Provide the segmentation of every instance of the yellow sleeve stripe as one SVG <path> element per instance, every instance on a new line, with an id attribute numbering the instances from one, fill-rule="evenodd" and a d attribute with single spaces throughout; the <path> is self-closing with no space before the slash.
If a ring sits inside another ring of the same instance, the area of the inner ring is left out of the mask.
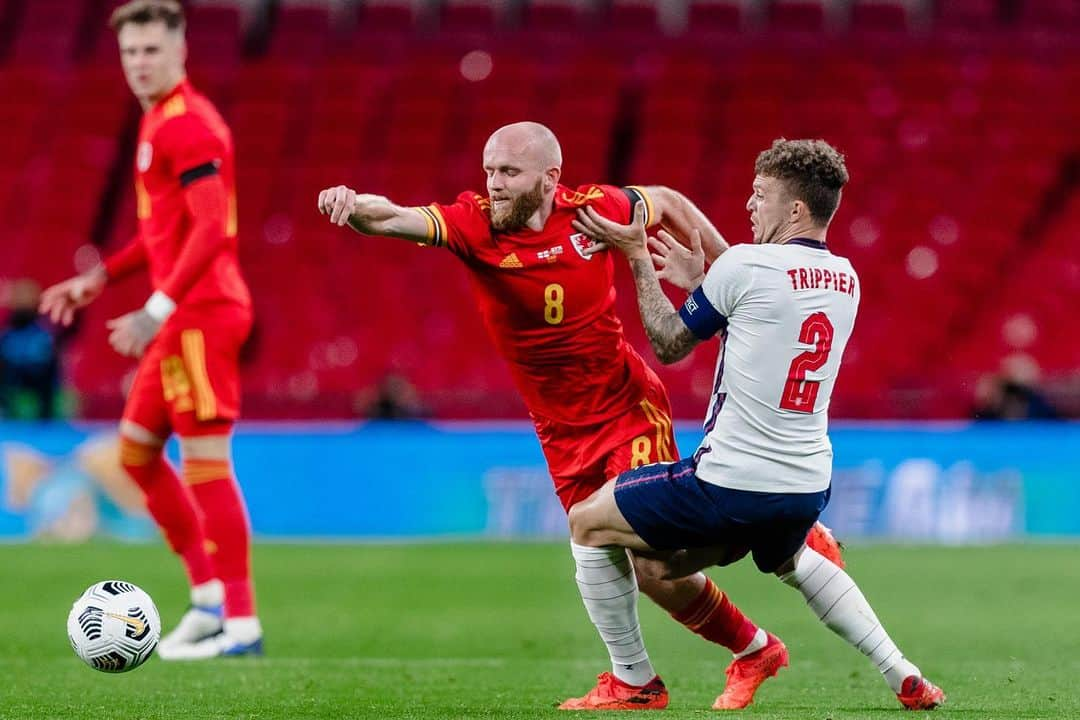
<path id="1" fill-rule="evenodd" d="M 437 247 L 445 246 L 446 242 L 445 223 L 442 219 L 436 207 L 432 206 L 420 207 L 413 208 L 423 216 L 427 223 L 428 229 L 428 244 Z"/>
<path id="2" fill-rule="evenodd" d="M 448 235 L 448 229 L 446 221 L 437 205 L 432 204 L 428 207 L 434 217 L 439 228 L 439 236 L 441 240 L 440 245 L 444 247 L 447 243 Z"/>
<path id="3" fill-rule="evenodd" d="M 627 189 L 639 197 L 645 203 L 646 209 L 646 226 L 652 226 L 657 220 L 652 200 L 647 191 L 642 186 L 627 186 Z"/>
<path id="4" fill-rule="evenodd" d="M 204 335 L 200 329 L 186 329 L 181 332 L 181 346 L 184 362 L 193 386 L 196 418 L 201 421 L 216 418 L 216 399 L 207 372 Z"/>
<path id="5" fill-rule="evenodd" d="M 436 224 L 430 212 L 425 208 L 416 207 L 412 208 L 421 215 L 426 222 L 427 228 L 427 244 L 434 244 L 436 229 Z"/>

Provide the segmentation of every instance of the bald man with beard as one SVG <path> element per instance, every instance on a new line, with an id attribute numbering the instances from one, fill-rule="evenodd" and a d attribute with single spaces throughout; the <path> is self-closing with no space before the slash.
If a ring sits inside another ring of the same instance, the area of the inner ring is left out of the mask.
<path id="1" fill-rule="evenodd" d="M 588 251 L 593 242 L 571 225 L 583 207 L 622 224 L 630 221 L 635 203 L 644 206 L 646 226 L 660 225 L 713 262 L 728 246 L 699 208 L 670 188 L 590 184 L 572 188 L 560 184 L 562 152 L 553 131 L 536 122 L 520 122 L 497 129 L 488 140 L 482 153 L 487 195 L 464 191 L 453 204 L 402 207 L 379 195 L 361 194 L 343 184 L 320 192 L 317 207 L 333 223 L 369 235 L 394 237 L 450 250 L 468 267 L 484 323 L 528 408 L 560 501 L 567 511 L 623 471 L 652 463 L 678 460 L 667 393 L 659 378 L 627 341 L 615 311 L 614 264 L 610 253 Z M 613 666 L 587 695 L 563 702 L 562 709 L 658 709 L 668 705 L 668 691 L 653 669 L 644 648 L 636 610 L 638 588 L 685 626 L 735 653 L 724 694 L 739 707 L 749 704 L 757 687 L 789 661 L 784 643 L 751 622 L 703 572 L 675 580 L 661 578 L 661 564 L 616 547 L 597 548 L 571 544 L 579 587 L 586 609 L 608 648 Z M 839 559 L 839 551 L 830 535 L 812 531 L 812 542 L 822 553 Z M 596 602 L 617 592 L 627 598 L 620 608 Z"/>

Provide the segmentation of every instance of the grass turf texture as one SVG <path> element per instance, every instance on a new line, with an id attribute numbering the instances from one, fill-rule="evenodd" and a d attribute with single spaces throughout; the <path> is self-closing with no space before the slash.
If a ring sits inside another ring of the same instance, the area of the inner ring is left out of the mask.
<path id="1" fill-rule="evenodd" d="M 187 606 L 180 567 L 162 546 L 0 546 L 0 572 L 5 588 L 0 624 L 0 718 L 124 718 L 567 718 L 553 706 L 566 696 L 583 694 L 609 662 L 577 595 L 568 548 L 561 544 L 319 545 L 258 545 L 255 551 L 259 602 L 269 650 L 266 658 L 171 665 L 153 657 L 144 667 L 116 677 L 93 671 L 74 657 L 65 635 L 65 617 L 75 596 L 94 581 L 116 577 L 137 583 L 155 597 L 167 630 Z M 1074 683 L 1080 668 L 1080 548 L 1030 545 L 982 548 L 859 547 L 848 550 L 849 567 L 899 645 L 950 695 L 938 717 L 990 719 L 1080 717 L 1080 696 Z M 818 623 L 797 593 L 744 563 L 711 574 L 756 621 L 785 639 L 793 664 L 763 686 L 754 705 L 736 717 L 825 719 L 907 717 L 869 662 Z M 673 694 L 665 718 L 716 717 L 708 708 L 722 687 L 729 654 L 682 629 L 644 598 L 640 612 L 651 657 Z"/>

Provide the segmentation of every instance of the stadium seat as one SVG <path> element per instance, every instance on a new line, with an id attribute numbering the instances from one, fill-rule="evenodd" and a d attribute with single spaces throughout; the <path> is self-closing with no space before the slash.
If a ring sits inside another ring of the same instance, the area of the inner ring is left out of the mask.
<path id="1" fill-rule="evenodd" d="M 1057 32 L 1074 32 L 1080 29 L 1080 4 L 1072 0 L 1022 0 L 1017 14 L 1020 27 L 1029 29 L 1050 30 Z"/>
<path id="2" fill-rule="evenodd" d="M 423 8 L 417 3 L 410 0 L 387 1 L 367 0 L 358 4 L 357 30 L 367 36 L 381 35 L 385 33 L 400 34 L 412 32 L 423 21 Z"/>
<path id="3" fill-rule="evenodd" d="M 936 20 L 936 28 L 947 31 L 956 31 L 973 32 L 993 30 L 1000 24 L 999 3 L 995 0 L 948 0 L 937 3 L 938 13 Z"/>
<path id="4" fill-rule="evenodd" d="M 47 62 L 55 69 L 66 68 L 75 58 L 75 52 L 79 44 L 79 34 L 83 23 L 89 14 L 89 4 L 83 0 L 36 0 L 22 4 L 11 52 L 11 59 L 17 63 Z"/>
<path id="5" fill-rule="evenodd" d="M 200 63 L 211 64 L 220 71 L 222 65 L 231 68 L 239 62 L 243 48 L 244 35 L 243 16 L 240 8 L 234 4 L 201 3 L 192 5 L 187 11 L 188 28 L 186 34 L 190 57 Z"/>
<path id="6" fill-rule="evenodd" d="M 442 32 L 453 33 L 489 33 L 505 25 L 508 20 L 506 16 L 506 6 L 503 2 L 476 0 L 443 0 L 439 27 Z"/>
<path id="7" fill-rule="evenodd" d="M 690 0 L 688 4 L 687 13 L 688 33 L 702 35 L 736 33 L 746 25 L 746 3 L 739 0 Z"/>
<path id="8" fill-rule="evenodd" d="M 781 0 L 772 2 L 769 8 L 769 30 L 787 33 L 809 33 L 814 34 L 821 33 L 826 27 L 826 9 L 822 1 L 812 0 Z"/>
<path id="9" fill-rule="evenodd" d="M 884 2 L 880 0 L 855 0 L 851 6 L 850 28 L 853 33 L 885 33 L 908 32 L 910 23 L 910 10 L 908 4 L 900 1 L 894 2 Z"/>
<path id="10" fill-rule="evenodd" d="M 554 33 L 573 32 L 580 29 L 592 18 L 592 6 L 583 0 L 527 0 L 524 6 L 521 26 L 525 31 Z"/>
<path id="11" fill-rule="evenodd" d="M 337 27 L 331 20 L 331 8 L 325 4 L 280 4 L 274 19 L 269 48 L 269 56 L 284 61 L 295 63 L 313 62 L 334 49 L 340 37 Z"/>
<path id="12" fill-rule="evenodd" d="M 616 33 L 649 34 L 660 32 L 661 28 L 661 14 L 664 9 L 653 0 L 613 0 L 610 5 L 604 21 L 605 29 Z"/>

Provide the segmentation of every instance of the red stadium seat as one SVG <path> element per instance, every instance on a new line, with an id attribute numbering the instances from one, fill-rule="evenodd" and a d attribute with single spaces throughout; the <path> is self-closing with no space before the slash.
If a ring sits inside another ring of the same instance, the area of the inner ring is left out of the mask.
<path id="1" fill-rule="evenodd" d="M 778 2 L 773 2 L 769 9 L 769 29 L 782 32 L 811 33 L 819 33 L 825 28 L 826 16 L 825 6 L 820 1 L 810 0 L 785 0 Z"/>
<path id="2" fill-rule="evenodd" d="M 904 2 L 884 2 L 880 0 L 855 0 L 851 7 L 851 30 L 856 33 L 867 32 L 879 33 L 884 32 L 905 32 L 909 31 L 910 17 L 909 5 Z"/>
<path id="3" fill-rule="evenodd" d="M 242 52 L 244 36 L 243 18 L 240 8 L 234 4 L 209 4 L 202 3 L 190 6 L 187 11 L 187 29 L 186 36 L 189 49 L 189 55 L 194 61 L 214 65 L 219 72 L 222 66 L 232 67 L 238 63 Z"/>
<path id="4" fill-rule="evenodd" d="M 653 0 L 613 0 L 610 6 L 604 22 L 605 29 L 617 32 L 647 34 L 659 32 L 661 27 L 661 20 L 660 15 L 663 9 Z"/>
<path id="5" fill-rule="evenodd" d="M 52 68 L 59 70 L 67 68 L 74 59 L 81 24 L 89 14 L 89 4 L 83 0 L 37 0 L 22 4 L 22 10 L 10 57 L 16 62 L 47 62 Z"/>
<path id="6" fill-rule="evenodd" d="M 592 11 L 590 4 L 581 0 L 528 0 L 524 5 L 522 20 L 522 28 L 528 31 L 551 32 L 557 33 L 570 32 L 580 29 L 591 19 Z"/>
<path id="7" fill-rule="evenodd" d="M 969 32 L 990 30 L 998 26 L 1000 21 L 999 10 L 999 3 L 995 0 L 949 0 L 937 3 L 938 11 L 936 22 L 937 27 L 944 30 L 959 30 Z"/>
<path id="8" fill-rule="evenodd" d="M 442 5 L 442 12 L 440 20 L 440 30 L 444 32 L 475 32 L 484 33 L 493 31 L 502 25 L 505 20 L 505 4 L 498 2 L 484 2 L 480 0 L 446 0 Z"/>
<path id="9" fill-rule="evenodd" d="M 274 21 L 269 50 L 269 56 L 291 63 L 313 62 L 335 48 L 339 39 L 335 24 L 331 21 L 331 8 L 326 4 L 300 5 L 281 4 L 278 8 Z"/>
<path id="10" fill-rule="evenodd" d="M 1018 20 L 1021 27 L 1033 29 L 1050 30 L 1061 32 L 1075 32 L 1080 26 L 1080 4 L 1072 0 L 1022 0 L 1018 14 Z"/>
<path id="11" fill-rule="evenodd" d="M 361 4 L 358 24 L 363 30 L 371 32 L 408 32 L 414 30 L 421 17 L 421 13 L 414 3 L 404 2 L 402 3 L 388 3 L 384 4 L 366 3 Z"/>
<path id="12" fill-rule="evenodd" d="M 734 33 L 742 29 L 745 24 L 745 3 L 735 0 L 690 0 L 687 11 L 688 17 L 688 31 L 695 34 Z"/>

